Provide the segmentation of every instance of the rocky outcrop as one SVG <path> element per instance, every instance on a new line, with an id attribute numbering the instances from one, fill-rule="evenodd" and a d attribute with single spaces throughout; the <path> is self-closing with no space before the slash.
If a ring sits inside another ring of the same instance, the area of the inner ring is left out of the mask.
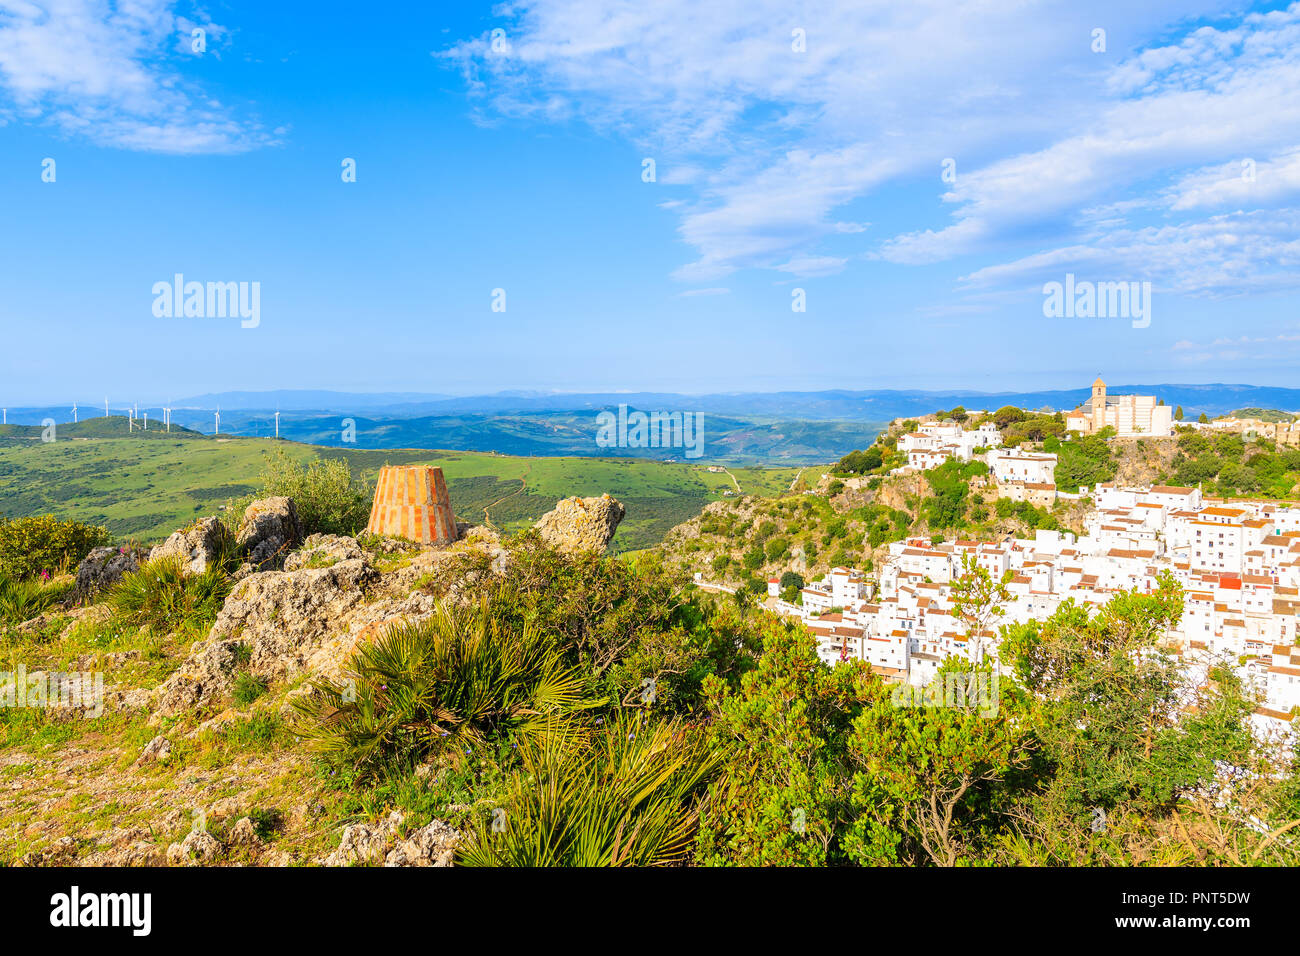
<path id="1" fill-rule="evenodd" d="M 461 839 L 460 832 L 440 820 L 435 820 L 403 839 L 399 835 L 405 818 L 400 812 L 394 811 L 377 823 L 361 823 L 348 826 L 343 831 L 339 848 L 319 862 L 326 866 L 372 865 L 381 863 L 387 867 L 414 866 L 452 866 L 455 848 Z"/>
<path id="2" fill-rule="evenodd" d="M 347 629 L 347 618 L 366 601 L 367 591 L 379 577 L 366 559 L 351 559 L 329 567 L 287 572 L 264 572 L 251 575 L 237 584 L 225 603 L 205 642 L 196 646 L 194 654 L 158 689 L 154 720 L 206 705 L 230 690 L 242 661 L 253 675 L 271 682 L 301 673 L 331 635 Z"/>
<path id="3" fill-rule="evenodd" d="M 417 623 L 432 617 L 437 607 L 437 601 L 432 595 L 416 592 L 403 597 L 383 599 L 361 607 L 344 622 L 340 622 L 339 633 L 328 639 L 308 659 L 304 668 L 319 680 L 338 681 L 344 678 L 347 665 L 360 645 L 376 640 L 392 626 L 402 623 Z M 300 692 L 310 692 L 310 685 L 302 685 Z"/>
<path id="4" fill-rule="evenodd" d="M 235 639 L 201 645 L 199 650 L 184 662 L 180 668 L 155 691 L 156 710 L 148 722 L 155 727 L 163 717 L 173 716 L 188 710 L 202 707 L 230 690 L 234 682 L 234 674 L 241 655 L 240 646 L 242 641 Z"/>
<path id="5" fill-rule="evenodd" d="M 206 639 L 194 645 L 188 659 L 154 693 L 153 727 L 183 712 L 209 709 L 229 694 L 242 671 L 268 683 L 288 681 L 305 673 L 316 679 L 339 681 L 358 646 L 382 635 L 392 624 L 421 622 L 435 614 L 438 596 L 456 599 L 455 591 L 435 596 L 425 584 L 467 547 L 478 548 L 494 558 L 505 558 L 497 535 L 486 529 L 473 529 L 465 544 L 451 550 L 401 543 L 405 557 L 393 568 L 381 574 L 371 562 L 370 545 L 378 539 L 367 538 L 364 547 L 353 537 L 314 534 L 285 559 L 285 570 L 252 573 L 235 584 Z M 592 498 L 594 512 L 623 511 L 616 501 Z M 315 681 L 300 684 L 292 694 L 310 693 Z"/>
<path id="6" fill-rule="evenodd" d="M 25 866 L 45 867 L 73 865 L 78 855 L 78 848 L 75 839 L 70 836 L 65 836 L 56 840 L 48 846 L 38 850 L 31 851 L 24 855 L 21 862 Z"/>
<path id="7" fill-rule="evenodd" d="M 448 867 L 453 865 L 455 850 L 461 838 L 460 832 L 442 821 L 435 819 L 425 827 L 416 831 L 405 840 L 399 842 L 385 857 L 384 867 L 418 866 Z"/>
<path id="8" fill-rule="evenodd" d="M 332 566 L 341 562 L 363 558 L 365 554 L 355 538 L 330 534 L 312 534 L 305 540 L 300 548 L 285 559 L 284 570 L 289 571 Z"/>
<path id="9" fill-rule="evenodd" d="M 152 762 L 166 762 L 170 757 L 172 750 L 172 743 L 165 737 L 159 734 L 147 744 L 136 761 L 137 766 Z"/>
<path id="10" fill-rule="evenodd" d="M 242 846 L 257 850 L 263 845 L 263 841 L 258 834 L 250 818 L 245 816 L 239 819 L 232 828 L 229 835 L 229 843 L 234 846 Z"/>
<path id="11" fill-rule="evenodd" d="M 204 829 L 194 829 L 179 843 L 174 843 L 169 846 L 166 853 L 168 864 L 195 866 L 215 862 L 224 849 L 221 843 Z"/>
<path id="12" fill-rule="evenodd" d="M 152 550 L 149 556 L 150 561 L 166 558 L 180 559 L 185 574 L 201 574 L 209 568 L 219 565 L 231 547 L 230 533 L 217 517 L 206 517 L 187 528 L 175 532 Z"/>
<path id="13" fill-rule="evenodd" d="M 343 619 L 364 601 L 368 589 L 378 580 L 378 574 L 366 559 L 352 559 L 324 568 L 285 572 L 267 572 L 251 576 L 236 586 L 226 601 L 210 633 L 210 641 L 237 638 L 250 647 L 249 667 L 253 674 L 268 680 L 280 679 L 301 671 L 331 633 L 339 629 Z"/>
<path id="14" fill-rule="evenodd" d="M 605 552 L 625 514 L 624 506 L 607 493 L 599 497 L 569 498 L 558 503 L 556 508 L 539 519 L 535 526 L 545 542 L 563 552 L 573 554 L 585 551 Z"/>
<path id="15" fill-rule="evenodd" d="M 246 509 L 236 536 L 236 544 L 244 554 L 251 571 L 272 570 L 282 565 L 288 552 L 302 541 L 303 531 L 294 503 L 289 497 L 276 496 L 254 501 Z"/>
<path id="16" fill-rule="evenodd" d="M 146 553 L 142 550 L 124 546 L 120 547 L 101 547 L 93 549 L 78 566 L 74 587 L 69 597 L 69 603 L 74 604 L 84 603 L 96 594 L 113 586 L 124 574 L 137 570 Z"/>

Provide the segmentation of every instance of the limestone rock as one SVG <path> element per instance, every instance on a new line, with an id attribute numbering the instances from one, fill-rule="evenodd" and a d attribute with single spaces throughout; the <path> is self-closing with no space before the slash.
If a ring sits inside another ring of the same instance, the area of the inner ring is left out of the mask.
<path id="1" fill-rule="evenodd" d="M 179 557 L 185 574 L 200 574 L 209 568 L 217 565 L 231 546 L 229 532 L 217 517 L 205 517 L 186 529 L 178 530 L 150 552 L 149 560 Z"/>
<path id="2" fill-rule="evenodd" d="M 152 762 L 164 762 L 169 759 L 172 749 L 172 744 L 166 737 L 159 735 L 153 738 L 145 747 L 136 761 L 136 766 Z"/>
<path id="3" fill-rule="evenodd" d="M 209 640 L 238 638 L 251 647 L 250 670 L 256 676 L 272 681 L 299 673 L 332 632 L 341 629 L 341 619 L 361 605 L 378 575 L 366 559 L 351 559 L 329 567 L 288 572 L 264 572 L 245 579 L 231 593 L 214 623 Z"/>
<path id="4" fill-rule="evenodd" d="M 334 681 L 342 679 L 347 665 L 360 645 L 373 641 L 382 636 L 390 626 L 402 623 L 418 623 L 433 616 L 438 601 L 430 595 L 417 592 L 400 599 L 385 599 L 363 606 L 350 618 L 344 631 L 329 639 L 307 660 L 306 669 L 319 679 Z M 310 693 L 310 685 L 303 685 L 298 691 Z"/>
<path id="5" fill-rule="evenodd" d="M 283 563 L 285 555 L 303 539 L 303 531 L 293 500 L 281 495 L 253 501 L 245 511 L 236 536 L 236 544 L 245 554 L 245 558 L 254 570 L 261 571 L 274 569 Z"/>
<path id="6" fill-rule="evenodd" d="M 112 586 L 126 573 L 137 570 L 144 555 L 143 550 L 124 546 L 94 548 L 78 566 L 74 587 L 69 598 L 70 603 L 82 603 L 92 598 L 95 594 Z"/>
<path id="7" fill-rule="evenodd" d="M 582 498 L 572 497 L 559 502 L 555 508 L 540 519 L 535 526 L 546 543 L 566 553 L 574 554 L 585 551 L 604 553 L 625 513 L 624 506 L 608 494 L 597 497 Z"/>
<path id="8" fill-rule="evenodd" d="M 435 819 L 425 827 L 412 834 L 405 840 L 401 841 L 385 856 L 384 867 L 420 866 L 448 867 L 453 865 L 455 849 L 461 838 L 460 832 L 442 821 Z"/>
<path id="9" fill-rule="evenodd" d="M 231 829 L 229 836 L 229 841 L 232 845 L 259 848 L 263 843 L 249 817 L 245 816 L 240 818 Z"/>
<path id="10" fill-rule="evenodd" d="M 377 823 L 360 823 L 347 826 L 343 831 L 339 848 L 321 861 L 324 866 L 342 866 L 377 863 L 385 858 L 389 845 L 399 831 L 405 816 L 398 811 L 394 811 Z"/>
<path id="11" fill-rule="evenodd" d="M 157 690 L 158 707 L 151 721 L 205 705 L 231 689 L 240 659 L 246 656 L 248 671 L 269 682 L 298 675 L 333 634 L 346 632 L 348 616 L 362 606 L 378 575 L 365 559 L 352 559 L 330 567 L 286 572 L 261 572 L 245 578 L 231 591 L 205 642 L 196 646 L 194 654 Z"/>
<path id="12" fill-rule="evenodd" d="M 166 861 L 166 854 L 162 847 L 144 840 L 138 840 L 125 846 L 112 848 L 101 860 L 101 865 L 109 867 L 122 867 L 141 866 L 154 867 L 163 865 Z"/>
<path id="13" fill-rule="evenodd" d="M 78 851 L 75 839 L 69 836 L 65 836 L 55 841 L 47 847 L 29 852 L 23 856 L 22 861 L 23 866 L 33 866 L 42 867 L 70 865 L 75 861 Z"/>
<path id="14" fill-rule="evenodd" d="M 178 670 L 155 690 L 156 708 L 149 721 L 150 725 L 158 725 L 161 717 L 174 716 L 187 710 L 199 708 L 226 691 L 234 684 L 233 675 L 239 660 L 239 646 L 243 642 L 237 639 L 220 641 L 204 646 L 197 653 L 186 660 Z"/>
<path id="15" fill-rule="evenodd" d="M 169 846 L 166 854 L 168 862 L 173 865 L 195 866 L 214 862 L 220 855 L 223 849 L 222 844 L 206 831 L 200 829 L 190 831 L 180 843 L 174 843 Z"/>
<path id="16" fill-rule="evenodd" d="M 291 571 L 312 568 L 327 567 L 345 561 L 365 558 L 365 554 L 355 538 L 330 534 L 316 533 L 307 538 L 299 549 L 288 555 L 284 563 L 284 570 Z"/>

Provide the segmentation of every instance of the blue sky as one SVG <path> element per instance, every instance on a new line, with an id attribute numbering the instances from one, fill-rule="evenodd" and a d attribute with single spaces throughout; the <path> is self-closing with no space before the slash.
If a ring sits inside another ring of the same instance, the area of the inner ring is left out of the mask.
<path id="1" fill-rule="evenodd" d="M 876 3 L 522 0 L 509 5 L 441 4 L 172 3 L 165 0 L 0 0 L 0 394 L 9 406 L 69 399 L 157 402 L 207 391 L 286 388 L 481 393 L 504 389 L 730 391 L 890 387 L 1067 388 L 1090 380 L 1300 384 L 1300 4 L 1058 2 Z M 261 282 L 261 324 L 247 330 L 231 319 L 154 317 L 152 286 L 180 271 L 188 280 Z M 1044 318 L 1042 286 L 1071 272 L 1081 280 L 1153 283 L 1152 321 Z M 357 183 L 341 181 L 343 158 L 357 160 Z M 492 290 L 505 289 L 506 312 L 492 312 Z M 793 289 L 804 289 L 806 312 L 791 311 Z M 43 159 L 55 159 L 55 182 L 42 182 Z M 643 182 L 643 159 L 655 159 L 655 182 Z M 193 30 L 205 30 L 206 50 L 193 51 Z"/>

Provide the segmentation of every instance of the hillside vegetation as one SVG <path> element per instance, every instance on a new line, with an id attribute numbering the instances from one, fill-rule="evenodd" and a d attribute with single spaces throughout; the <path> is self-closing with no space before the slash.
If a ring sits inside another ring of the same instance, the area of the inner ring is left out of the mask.
<path id="1" fill-rule="evenodd" d="M 383 464 L 427 464 L 442 467 L 457 516 L 468 523 L 484 523 L 487 508 L 491 524 L 510 531 L 529 525 L 567 495 L 616 494 L 629 510 L 613 547 L 620 551 L 641 549 L 657 543 L 670 528 L 697 514 L 706 504 L 735 489 L 731 474 L 745 491 L 769 495 L 789 485 L 798 468 L 733 468 L 729 474 L 709 472 L 705 465 L 622 459 L 566 458 L 516 458 L 482 453 L 445 451 L 324 449 L 271 439 L 215 438 L 175 429 L 170 437 L 162 429 L 99 438 L 103 429 L 126 429 L 126 419 L 98 419 L 58 427 L 56 441 L 42 442 L 38 426 L 8 426 L 0 441 L 0 516 L 18 517 L 48 513 L 106 527 L 116 536 L 148 542 L 162 538 L 180 524 L 208 514 L 255 492 L 268 454 L 274 449 L 299 462 L 318 456 L 346 461 L 357 480 L 370 486 Z"/>
<path id="2" fill-rule="evenodd" d="M 1182 610 L 1182 594 L 1168 577 L 1154 594 L 1121 593 L 1095 617 L 1068 603 L 1047 621 L 1005 627 L 1001 676 L 952 659 L 939 672 L 945 682 L 993 681 L 995 709 L 973 700 L 942 706 L 900 706 L 896 689 L 857 660 L 827 669 L 804 627 L 752 609 L 751 602 L 701 593 L 670 561 L 555 551 L 533 530 L 502 539 L 482 530 L 446 549 L 350 538 L 310 539 L 283 557 L 285 568 L 239 577 L 237 548 L 195 572 L 160 557 L 81 603 L 64 602 L 58 581 L 0 579 L 0 600 L 31 584 L 22 608 L 0 621 L 0 653 L 35 675 L 93 670 L 104 677 L 104 694 L 82 714 L 40 705 L 0 709 L 0 863 L 30 865 L 744 866 L 1297 865 L 1300 794 L 1294 761 L 1254 739 L 1247 724 L 1254 702 L 1231 674 L 1217 674 L 1185 708 L 1183 664 L 1157 646 Z M 833 523 L 840 518 L 794 497 L 783 508 Z M 338 493 L 350 477 L 335 473 L 321 493 Z M 80 539 L 51 529 L 53 550 Z"/>

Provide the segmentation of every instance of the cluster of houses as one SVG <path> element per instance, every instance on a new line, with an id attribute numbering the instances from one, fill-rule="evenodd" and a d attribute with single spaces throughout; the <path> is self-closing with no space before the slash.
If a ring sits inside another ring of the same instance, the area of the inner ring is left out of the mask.
<path id="1" fill-rule="evenodd" d="M 1190 421 L 1178 423 L 1204 433 L 1215 434 L 1225 433 L 1241 435 L 1245 440 L 1266 439 L 1271 440 L 1281 447 L 1300 447 L 1300 420 L 1276 422 L 1270 422 L 1254 418 L 1226 417 L 1203 423 Z"/>
<path id="2" fill-rule="evenodd" d="M 968 461 L 972 459 L 977 448 L 995 448 L 1002 444 L 999 430 L 994 422 L 985 422 L 976 429 L 966 430 L 958 423 L 951 421 L 927 421 L 917 425 L 916 430 L 905 434 L 898 440 L 897 449 L 908 456 L 907 470 L 924 471 L 941 465 L 951 460 Z"/>
<path id="3" fill-rule="evenodd" d="M 999 496 L 1047 507 L 1055 503 L 1058 496 L 1054 475 L 1058 459 L 1057 454 L 1002 448 L 999 430 L 993 422 L 986 422 L 972 430 L 964 430 L 959 424 L 948 421 L 921 422 L 915 431 L 904 434 L 899 440 L 897 447 L 908 455 L 908 464 L 894 470 L 892 474 L 904 474 L 932 469 L 953 460 L 970 461 L 978 457 L 986 463 L 997 486 Z"/>
<path id="4" fill-rule="evenodd" d="M 1263 697 L 1253 718 L 1260 733 L 1295 737 L 1300 709 L 1300 508 L 1276 502 L 1203 499 L 1199 489 L 1164 486 L 1131 488 L 1097 485 L 1083 535 L 1039 530 L 1034 538 L 936 543 L 918 537 L 893 544 L 874 581 L 860 570 L 836 567 L 824 579 L 803 587 L 798 604 L 770 597 L 768 608 L 801 619 L 817 637 L 820 657 L 828 664 L 859 658 L 885 678 L 919 687 L 928 684 L 946 657 L 998 659 L 997 625 L 1049 617 L 1065 600 L 1100 607 L 1122 590 L 1153 591 L 1160 573 L 1169 571 L 1185 589 L 1185 614 L 1167 640 L 1169 647 L 1197 669 L 1228 663 Z M 1011 571 L 1005 615 L 979 629 L 953 614 L 953 585 L 970 562 L 998 578 Z"/>

